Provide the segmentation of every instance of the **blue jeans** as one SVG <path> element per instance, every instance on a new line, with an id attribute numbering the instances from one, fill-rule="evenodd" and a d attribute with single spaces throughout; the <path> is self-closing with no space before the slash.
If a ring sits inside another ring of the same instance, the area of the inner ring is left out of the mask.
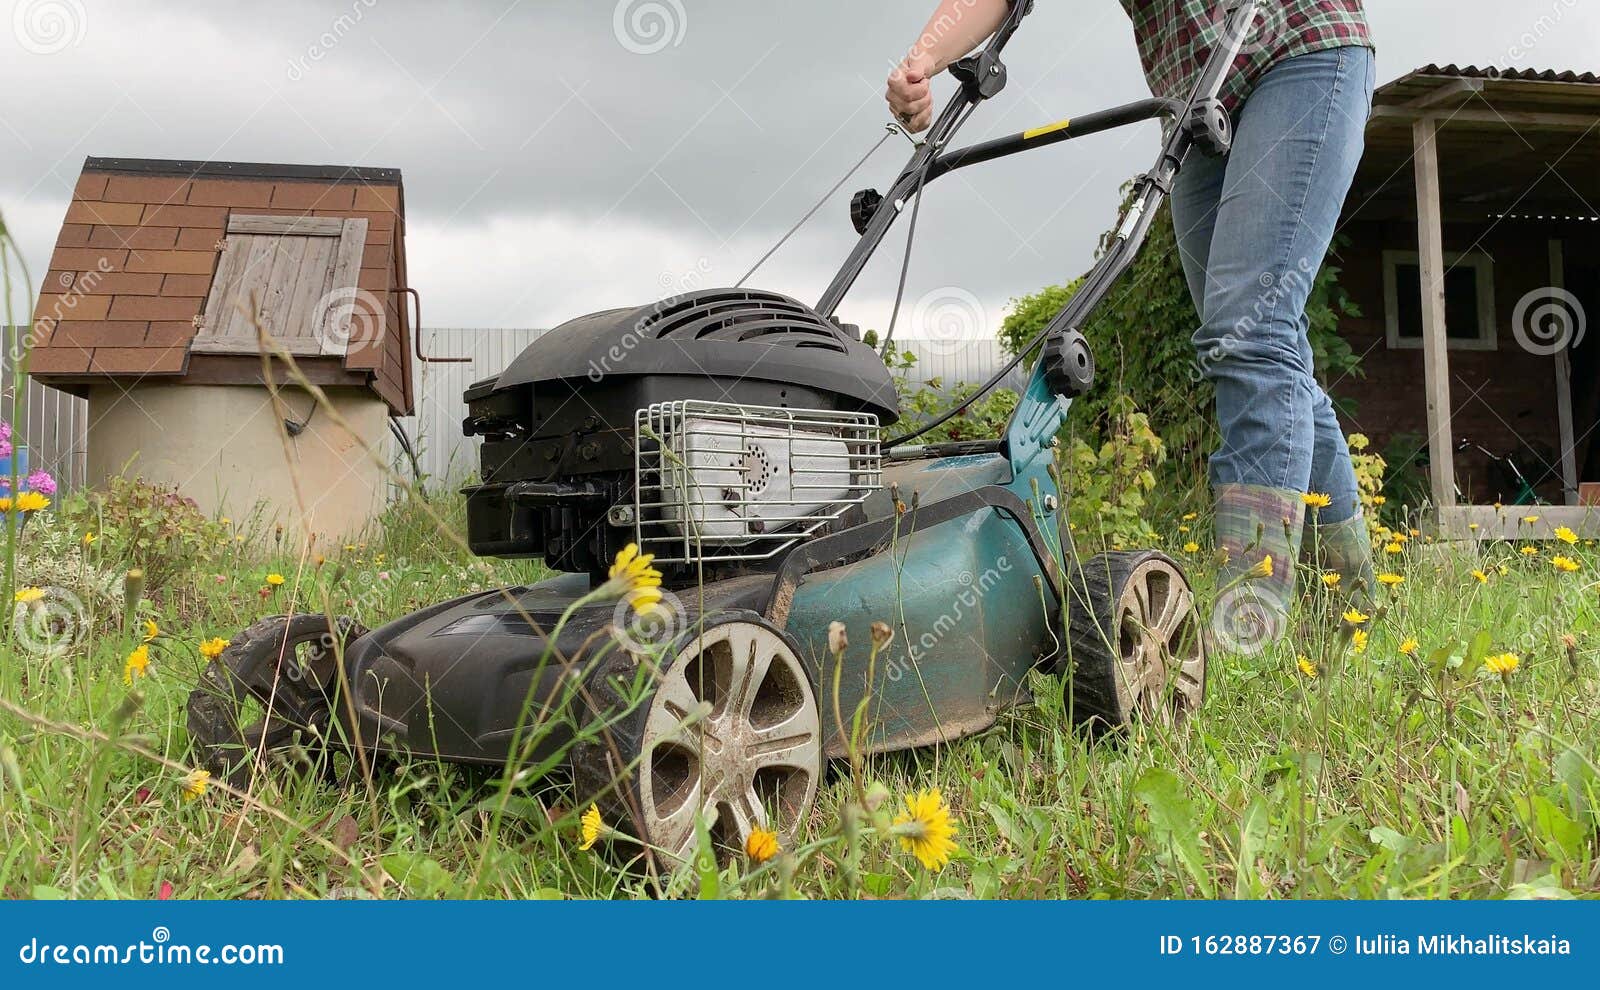
<path id="1" fill-rule="evenodd" d="M 1352 45 L 1285 59 L 1264 73 L 1238 113 L 1232 150 L 1225 160 L 1190 153 L 1173 190 L 1171 207 L 1183 268 L 1202 324 L 1192 338 L 1203 374 L 1214 384 L 1221 444 L 1210 460 L 1211 484 L 1248 484 L 1298 492 L 1315 491 L 1332 497 L 1318 521 L 1331 524 L 1351 518 L 1359 511 L 1359 496 L 1346 441 L 1327 394 L 1315 378 L 1305 308 L 1309 290 L 1326 253 L 1363 148 L 1374 83 L 1372 50 Z"/>

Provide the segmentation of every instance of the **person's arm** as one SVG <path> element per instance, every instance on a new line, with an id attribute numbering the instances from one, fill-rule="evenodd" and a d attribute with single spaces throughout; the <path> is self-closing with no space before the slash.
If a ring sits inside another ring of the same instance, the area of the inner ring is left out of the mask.
<path id="1" fill-rule="evenodd" d="M 886 98 L 897 119 L 912 133 L 920 132 L 930 125 L 932 117 L 931 77 L 974 49 L 998 29 L 1008 10 L 1008 0 L 941 0 L 919 37 L 906 56 L 889 76 Z"/>

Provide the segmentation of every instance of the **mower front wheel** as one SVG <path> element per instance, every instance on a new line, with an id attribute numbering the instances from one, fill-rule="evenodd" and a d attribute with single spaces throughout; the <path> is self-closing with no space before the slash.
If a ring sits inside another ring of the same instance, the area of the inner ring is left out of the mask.
<path id="1" fill-rule="evenodd" d="M 1074 721 L 1094 732 L 1123 729 L 1137 719 L 1154 719 L 1175 725 L 1194 713 L 1203 703 L 1207 660 L 1196 598 L 1180 566 L 1156 550 L 1102 553 L 1085 561 L 1070 583 L 1068 602 L 1069 667 L 1066 685 L 1068 710 Z"/>
<path id="2" fill-rule="evenodd" d="M 666 653 L 652 691 L 597 739 L 574 753 L 574 775 L 579 794 L 598 803 L 669 867 L 688 861 L 697 853 L 697 823 L 703 820 L 720 858 L 742 849 L 754 828 L 773 830 L 787 846 L 813 805 L 822 773 L 822 724 L 812 682 L 790 638 L 754 612 L 730 611 L 706 617 Z M 599 684 L 596 693 L 610 706 L 625 705 L 616 685 Z"/>

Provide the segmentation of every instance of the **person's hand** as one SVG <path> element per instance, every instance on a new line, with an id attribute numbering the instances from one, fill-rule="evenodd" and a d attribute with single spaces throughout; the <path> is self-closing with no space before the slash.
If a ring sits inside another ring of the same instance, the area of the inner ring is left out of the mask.
<path id="1" fill-rule="evenodd" d="M 929 79 L 934 74 L 935 66 L 931 58 L 923 55 L 909 55 L 888 76 L 886 99 L 895 119 L 912 134 L 928 129 L 932 116 L 932 97 Z"/>

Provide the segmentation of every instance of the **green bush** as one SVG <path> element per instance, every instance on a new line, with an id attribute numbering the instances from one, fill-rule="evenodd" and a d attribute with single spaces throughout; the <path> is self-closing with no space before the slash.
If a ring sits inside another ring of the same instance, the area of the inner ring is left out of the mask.
<path id="1" fill-rule="evenodd" d="M 1091 447 L 1110 434 L 1119 415 L 1119 400 L 1125 396 L 1148 415 L 1151 427 L 1163 442 L 1168 460 L 1164 479 L 1203 488 L 1205 459 L 1214 435 L 1212 388 L 1200 373 L 1190 341 L 1198 322 L 1181 266 L 1169 209 L 1163 205 L 1137 258 L 1082 330 L 1091 345 L 1097 364 L 1096 385 L 1074 404 L 1072 427 Z M 1309 333 L 1318 372 L 1325 379 L 1358 372 L 1359 358 L 1337 334 L 1341 316 L 1360 312 L 1338 283 L 1339 267 L 1325 262 L 1314 280 L 1307 306 Z M 1052 319 L 1080 288 L 1081 278 L 1016 299 L 997 336 L 1009 352 L 1014 354 Z"/>
<path id="2" fill-rule="evenodd" d="M 147 588 L 154 591 L 215 556 L 215 548 L 230 543 L 230 532 L 224 524 L 206 519 L 193 500 L 179 494 L 176 489 L 155 485 L 140 478 L 113 477 L 105 489 L 64 499 L 60 507 L 61 524 L 80 538 L 91 533 L 100 562 L 144 568 Z"/>

